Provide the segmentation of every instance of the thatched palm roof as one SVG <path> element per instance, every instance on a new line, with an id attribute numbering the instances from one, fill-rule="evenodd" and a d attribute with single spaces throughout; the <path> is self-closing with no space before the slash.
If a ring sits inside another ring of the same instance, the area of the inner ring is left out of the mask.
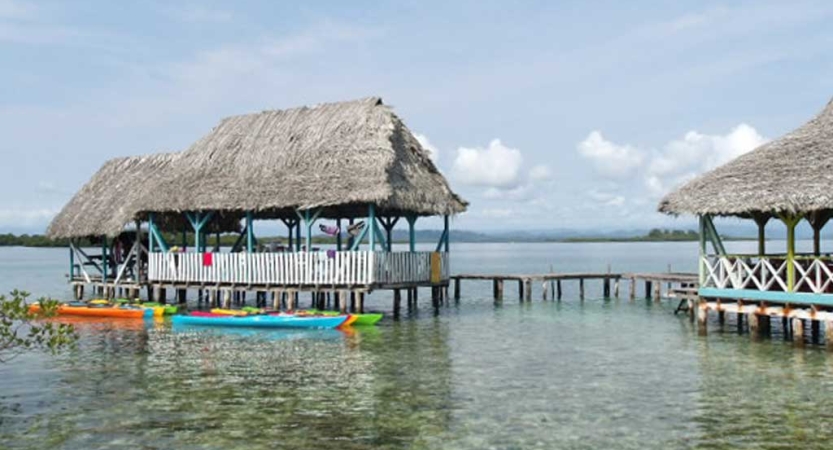
<path id="1" fill-rule="evenodd" d="M 454 193 L 420 144 L 398 117 L 378 97 L 360 100 L 229 117 L 186 150 L 171 158 L 170 163 L 141 172 L 138 185 L 130 185 L 130 191 L 117 199 L 101 194 L 102 188 L 120 178 L 118 168 L 105 165 L 53 222 L 49 230 L 81 236 L 91 230 L 101 234 L 114 234 L 121 230 L 125 223 L 153 212 L 170 219 L 184 211 L 220 211 L 227 217 L 240 217 L 249 209 L 262 218 L 295 217 L 295 209 L 323 208 L 323 217 L 354 217 L 366 215 L 366 204 L 376 204 L 380 214 L 450 215 L 465 211 L 467 203 Z M 106 214 L 119 204 L 124 212 L 95 227 L 66 219 L 83 217 L 81 210 Z"/>
<path id="2" fill-rule="evenodd" d="M 833 99 L 815 118 L 799 128 L 693 180 L 667 195 L 659 204 L 659 211 L 671 214 L 695 214 L 732 215 L 746 217 L 759 214 L 796 213 L 806 213 L 833 210 Z"/>

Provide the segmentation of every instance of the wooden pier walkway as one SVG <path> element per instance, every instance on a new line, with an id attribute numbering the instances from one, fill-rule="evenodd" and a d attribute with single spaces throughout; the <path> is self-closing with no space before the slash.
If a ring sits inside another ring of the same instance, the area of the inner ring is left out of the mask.
<path id="1" fill-rule="evenodd" d="M 493 296 L 496 301 L 502 301 L 504 296 L 504 285 L 506 281 L 518 282 L 518 294 L 520 301 L 531 301 L 533 283 L 540 283 L 542 287 L 542 299 L 562 299 L 562 281 L 578 281 L 580 300 L 585 298 L 585 280 L 602 280 L 602 297 L 619 297 L 621 280 L 629 281 L 629 298 L 636 298 L 636 284 L 644 281 L 646 296 L 658 301 L 662 298 L 662 284 L 666 284 L 666 294 L 672 296 L 678 289 L 690 289 L 697 286 L 698 278 L 697 274 L 681 273 L 599 273 L 583 272 L 579 273 L 508 274 L 462 274 L 452 275 L 450 279 L 454 285 L 454 300 L 460 299 L 462 281 L 491 281 L 493 285 Z"/>

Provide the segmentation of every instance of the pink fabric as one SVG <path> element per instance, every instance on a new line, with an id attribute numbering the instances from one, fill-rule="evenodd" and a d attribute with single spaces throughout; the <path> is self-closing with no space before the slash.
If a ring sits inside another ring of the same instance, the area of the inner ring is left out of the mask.
<path id="1" fill-rule="evenodd" d="M 213 253 L 203 253 L 202 260 L 203 266 L 212 266 L 213 264 Z"/>

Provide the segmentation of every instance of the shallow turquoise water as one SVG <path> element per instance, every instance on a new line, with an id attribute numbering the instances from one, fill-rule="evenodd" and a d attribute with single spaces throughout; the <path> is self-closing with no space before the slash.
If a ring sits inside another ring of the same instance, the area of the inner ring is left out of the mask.
<path id="1" fill-rule="evenodd" d="M 508 285 L 505 303 L 496 307 L 490 298 L 490 283 L 464 283 L 462 302 L 432 310 L 425 291 L 419 308 L 397 322 L 387 319 L 378 327 L 347 333 L 335 331 L 280 332 L 172 329 L 168 322 L 78 320 L 81 342 L 76 350 L 56 357 L 29 353 L 0 368 L 0 448 L 183 448 L 454 449 L 599 448 L 622 449 L 699 448 L 830 448 L 833 392 L 833 358 L 821 347 L 795 348 L 777 332 L 772 339 L 753 340 L 748 334 L 737 334 L 731 319 L 723 328 L 711 323 L 708 336 L 700 336 L 686 318 L 674 316 L 672 303 L 598 299 L 602 286 L 588 281 L 588 297 L 583 303 L 575 298 L 575 285 L 567 284 L 562 302 L 542 302 L 538 285 L 532 303 L 519 305 Z M 674 244 L 473 244 L 454 247 L 454 272 L 537 272 L 555 270 L 644 270 L 693 270 L 697 244 Z M 22 287 L 34 292 L 65 298 L 70 294 L 61 275 L 67 271 L 65 250 L 0 249 L 0 290 Z M 374 309 L 389 310 L 390 297 L 374 294 L 368 302 Z"/>

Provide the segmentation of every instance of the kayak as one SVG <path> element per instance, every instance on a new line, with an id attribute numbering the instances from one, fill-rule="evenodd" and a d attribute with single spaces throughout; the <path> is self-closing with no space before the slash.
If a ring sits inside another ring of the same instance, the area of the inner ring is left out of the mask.
<path id="1" fill-rule="evenodd" d="M 330 329 L 337 328 L 346 322 L 349 316 L 319 317 L 303 317 L 291 315 L 263 315 L 241 316 L 206 315 L 204 314 L 176 315 L 171 319 L 173 324 L 190 325 L 223 326 L 279 328 L 307 328 Z"/>
<path id="2" fill-rule="evenodd" d="M 154 312 L 153 309 L 147 309 L 138 307 L 126 306 L 86 306 L 62 304 L 57 309 L 56 314 L 61 315 L 90 316 L 99 317 L 124 318 L 139 318 L 152 317 Z M 39 304 L 32 304 L 29 308 L 30 312 L 35 313 L 40 312 L 41 309 Z"/>
<path id="3" fill-rule="evenodd" d="M 218 316 L 239 317 L 251 317 L 251 316 L 267 314 L 271 316 L 286 317 L 303 317 L 307 318 L 322 317 L 344 317 L 340 313 L 334 312 L 325 314 L 321 313 L 308 314 L 298 313 L 294 314 L 290 313 L 282 313 L 275 311 L 271 311 L 253 308 L 248 309 L 236 310 L 217 308 L 212 308 L 209 313 L 202 313 L 197 315 L 204 317 Z M 360 319 L 359 315 L 349 314 L 344 322 L 339 327 L 346 327 L 354 324 Z"/>
<path id="4" fill-rule="evenodd" d="M 170 315 L 174 314 L 178 312 L 178 306 L 172 305 L 163 304 L 156 302 L 146 302 L 139 305 L 146 307 L 163 308 L 163 314 Z"/>
<path id="5" fill-rule="evenodd" d="M 259 310 L 251 311 L 241 310 L 237 310 L 218 308 L 213 308 L 209 311 L 213 314 L 231 316 L 246 316 L 252 314 L 257 314 L 261 312 Z"/>
<path id="6" fill-rule="evenodd" d="M 351 313 L 352 316 L 356 316 L 358 318 L 351 324 L 357 326 L 367 326 L 374 325 L 383 318 L 383 313 Z M 311 310 L 301 311 L 297 312 L 301 314 L 322 315 L 327 316 L 338 315 L 338 312 L 330 311 L 324 311 L 312 309 Z"/>

